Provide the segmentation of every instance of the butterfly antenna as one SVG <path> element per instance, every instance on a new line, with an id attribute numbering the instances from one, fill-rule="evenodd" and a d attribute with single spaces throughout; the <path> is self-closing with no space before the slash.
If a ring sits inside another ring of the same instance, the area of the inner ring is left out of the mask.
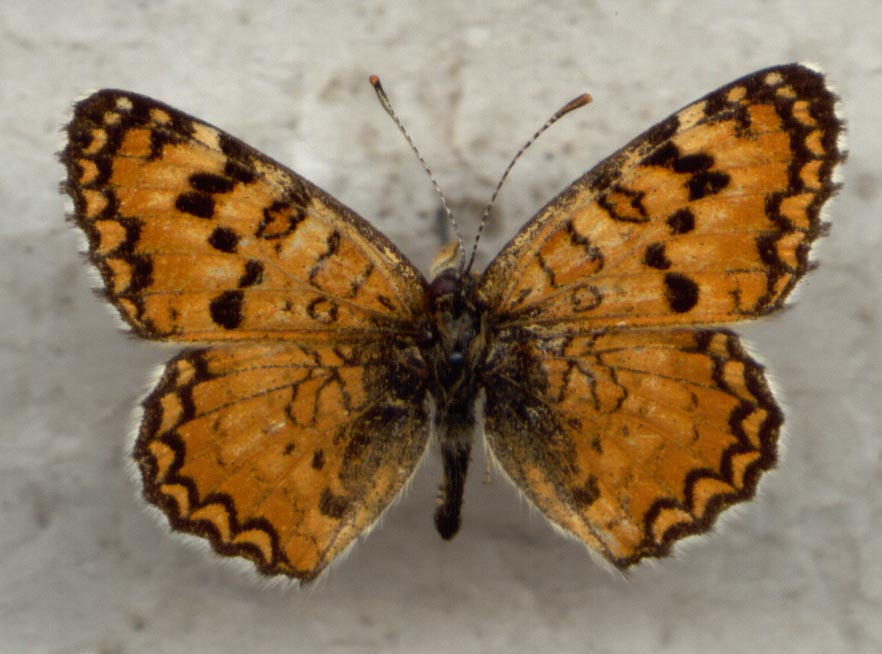
<path id="1" fill-rule="evenodd" d="M 516 153 L 504 171 L 483 213 L 468 263 L 462 274 L 467 275 L 471 269 L 477 253 L 479 241 L 489 217 L 490 212 L 505 181 L 516 162 L 524 153 L 538 138 L 547 129 L 565 115 L 590 103 L 592 99 L 589 93 L 584 93 L 566 104 L 548 119 Z"/>
<path id="2" fill-rule="evenodd" d="M 418 150 L 412 139 L 394 111 L 377 75 L 371 75 L 369 80 L 374 89 L 383 108 L 392 119 L 404 137 L 432 182 L 435 190 L 440 197 L 443 208 L 452 226 L 459 243 L 460 259 L 460 272 L 465 266 L 465 249 L 463 236 L 449 207 L 448 203 L 433 174 Z"/>

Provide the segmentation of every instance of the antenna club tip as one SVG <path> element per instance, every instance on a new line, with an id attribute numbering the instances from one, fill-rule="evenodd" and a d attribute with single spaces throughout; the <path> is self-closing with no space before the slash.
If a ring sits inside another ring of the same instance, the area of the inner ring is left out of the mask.
<path id="1" fill-rule="evenodd" d="M 583 93 L 583 94 L 575 98 L 565 105 L 557 114 L 561 116 L 589 104 L 593 99 L 589 93 Z"/>
<path id="2" fill-rule="evenodd" d="M 377 88 L 381 87 L 380 81 L 379 77 L 375 74 L 373 74 L 369 76 L 369 81 L 371 85 L 375 88 Z"/>

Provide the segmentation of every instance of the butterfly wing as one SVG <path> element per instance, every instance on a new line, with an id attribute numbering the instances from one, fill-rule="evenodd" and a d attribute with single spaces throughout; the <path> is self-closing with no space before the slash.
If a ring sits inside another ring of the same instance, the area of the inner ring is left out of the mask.
<path id="1" fill-rule="evenodd" d="M 834 112 L 834 98 L 820 74 L 797 64 L 760 71 L 729 84 L 677 112 L 637 138 L 576 181 L 528 222 L 484 272 L 479 293 L 484 303 L 507 324 L 552 325 L 576 329 L 722 323 L 758 317 L 778 308 L 807 268 L 809 246 L 822 232 L 820 209 L 835 189 L 831 171 L 842 157 L 836 145 L 841 125 Z"/>
<path id="2" fill-rule="evenodd" d="M 663 556 L 678 538 L 708 530 L 722 508 L 753 496 L 760 473 L 773 465 L 782 415 L 764 380 L 763 368 L 746 354 L 733 333 L 696 326 L 750 319 L 777 309 L 807 268 L 810 243 L 823 232 L 819 210 L 835 189 L 831 172 L 843 157 L 836 146 L 841 126 L 834 112 L 834 99 L 820 74 L 799 65 L 768 69 L 736 81 L 691 104 L 642 135 L 583 176 L 532 219 L 491 264 L 478 284 L 493 346 L 484 375 L 486 439 L 504 471 L 550 520 L 623 569 L 647 556 Z"/>
<path id="3" fill-rule="evenodd" d="M 776 462 L 775 444 L 783 417 L 764 380 L 763 368 L 746 354 L 735 335 L 726 331 L 669 329 L 658 331 L 606 331 L 595 334 L 497 345 L 497 365 L 486 388 L 485 414 L 487 441 L 506 474 L 553 523 L 568 531 L 620 569 L 649 556 L 663 556 L 677 539 L 707 530 L 723 507 L 752 497 L 760 474 Z"/>
<path id="4" fill-rule="evenodd" d="M 277 342 L 188 350 L 169 362 L 158 384 L 144 403 L 144 417 L 133 454 L 143 475 L 145 497 L 165 513 L 173 529 L 207 538 L 219 554 L 250 558 L 263 574 L 281 574 L 307 581 L 314 578 L 361 533 L 371 527 L 412 474 L 425 449 L 428 437 L 428 413 L 422 381 L 404 361 L 389 362 L 390 351 L 376 344 L 295 345 Z"/>
<path id="5" fill-rule="evenodd" d="M 186 342 L 336 337 L 342 332 L 402 331 L 421 313 L 425 295 L 425 280 L 392 243 L 365 221 L 316 186 L 223 131 L 149 98 L 121 91 L 103 90 L 77 104 L 62 159 L 68 169 L 67 189 L 75 202 L 74 220 L 88 236 L 90 258 L 102 275 L 106 295 L 136 334 L 146 338 Z"/>
<path id="6" fill-rule="evenodd" d="M 212 346 L 185 351 L 168 364 L 155 390 L 147 397 L 134 455 L 143 477 L 145 498 L 163 511 L 174 529 L 207 538 L 219 553 L 250 558 L 262 572 L 310 580 L 376 520 L 411 475 L 427 443 L 426 385 L 419 353 L 412 343 L 425 305 L 426 281 L 386 238 L 319 188 L 220 130 L 158 102 L 126 92 L 105 89 L 77 104 L 62 160 L 68 169 L 67 189 L 75 203 L 75 221 L 88 237 L 90 258 L 102 275 L 106 296 L 135 333 L 145 338 Z"/>

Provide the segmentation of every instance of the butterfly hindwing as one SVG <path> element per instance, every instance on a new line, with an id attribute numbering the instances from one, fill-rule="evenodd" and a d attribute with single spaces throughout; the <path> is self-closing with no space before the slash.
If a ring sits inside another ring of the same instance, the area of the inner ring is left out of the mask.
<path id="1" fill-rule="evenodd" d="M 134 454 L 143 478 L 145 497 L 165 513 L 174 529 L 207 538 L 218 553 L 247 557 L 265 574 L 282 574 L 306 581 L 314 578 L 359 535 L 373 524 L 409 479 L 424 451 L 428 438 L 428 411 L 424 386 L 405 366 L 396 367 L 393 353 L 380 346 L 315 346 L 272 343 L 187 350 L 168 363 L 160 381 L 144 403 L 144 416 Z"/>
<path id="2" fill-rule="evenodd" d="M 725 331 L 676 329 L 645 331 L 606 331 L 592 335 L 498 344 L 492 374 L 486 385 L 485 421 L 487 439 L 494 456 L 511 479 L 552 522 L 573 534 L 618 567 L 627 567 L 645 557 L 664 555 L 677 538 L 707 530 L 719 512 L 732 503 L 752 497 L 760 474 L 776 462 L 775 445 L 783 417 L 765 382 L 762 367 L 748 356 L 733 333 Z"/>

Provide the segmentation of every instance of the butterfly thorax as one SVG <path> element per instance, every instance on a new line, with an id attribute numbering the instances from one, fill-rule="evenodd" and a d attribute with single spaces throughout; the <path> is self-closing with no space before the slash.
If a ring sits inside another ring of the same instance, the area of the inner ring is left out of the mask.
<path id="1" fill-rule="evenodd" d="M 428 345 L 427 359 L 433 369 L 432 376 L 433 391 L 439 412 L 442 416 L 458 405 L 474 399 L 474 372 L 483 356 L 484 350 L 483 328 L 480 313 L 471 299 L 474 277 L 462 278 L 457 270 L 448 269 L 437 275 L 431 283 L 429 289 L 429 313 L 431 321 L 431 339 Z"/>
<path id="2" fill-rule="evenodd" d="M 475 276 L 462 277 L 457 268 L 447 268 L 436 275 L 429 287 L 429 309 L 431 337 L 424 348 L 424 358 L 430 369 L 431 380 L 430 388 L 435 404 L 434 427 L 444 461 L 444 482 L 441 489 L 440 505 L 435 516 L 436 527 L 444 539 L 453 538 L 459 527 L 464 483 L 469 461 L 475 421 L 474 405 L 477 394 L 477 372 L 485 355 L 484 329 L 479 308 L 473 300 Z"/>

